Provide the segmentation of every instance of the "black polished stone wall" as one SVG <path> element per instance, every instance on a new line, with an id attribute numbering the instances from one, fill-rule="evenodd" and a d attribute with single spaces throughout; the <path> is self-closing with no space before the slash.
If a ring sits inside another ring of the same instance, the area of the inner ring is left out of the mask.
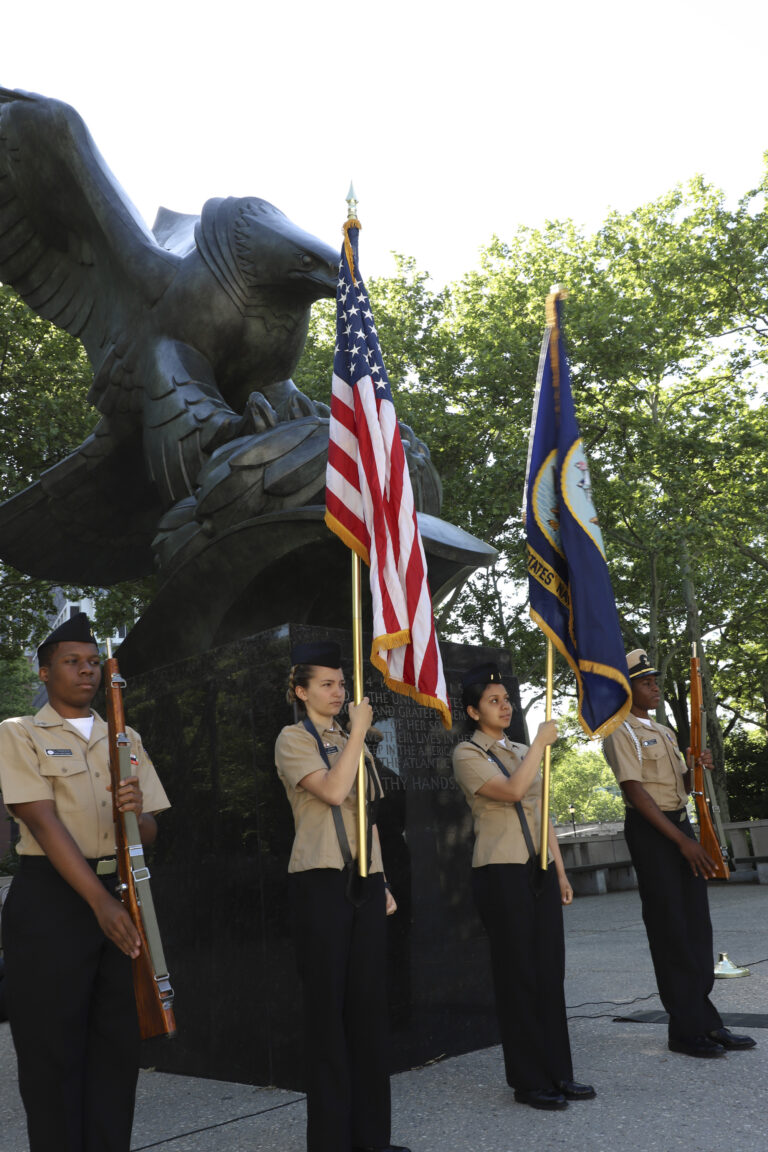
<path id="1" fill-rule="evenodd" d="M 125 693 L 126 722 L 140 731 L 173 804 L 160 818 L 160 834 L 152 855 L 153 891 L 176 999 L 177 1039 L 147 1042 L 144 1062 L 166 1071 L 252 1083 L 302 1087 L 299 996 L 287 900 L 287 864 L 293 836 L 292 813 L 274 767 L 273 746 L 280 728 L 295 719 L 284 699 L 290 648 L 294 642 L 318 637 L 317 629 L 287 624 L 130 680 Z M 377 741 L 371 744 L 385 788 L 378 821 L 386 869 L 400 908 L 389 921 L 389 991 L 395 1071 L 498 1042 L 484 936 L 470 899 L 471 830 L 470 812 L 451 774 L 451 749 L 461 737 L 460 672 L 476 663 L 496 659 L 514 699 L 518 694 L 508 655 L 495 650 L 447 643 L 441 646 L 456 727 L 445 733 L 438 714 L 384 688 L 379 675 L 366 665 L 366 691 L 373 703 Z M 341 644 L 346 669 L 351 670 L 351 638 L 345 632 L 322 631 Z"/>

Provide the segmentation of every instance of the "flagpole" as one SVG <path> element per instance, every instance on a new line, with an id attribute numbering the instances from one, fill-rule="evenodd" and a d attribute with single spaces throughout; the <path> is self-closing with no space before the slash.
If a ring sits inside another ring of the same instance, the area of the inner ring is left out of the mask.
<path id="1" fill-rule="evenodd" d="M 352 550 L 352 621 L 353 643 L 353 692 L 355 705 L 361 704 L 363 693 L 363 678 L 361 584 L 361 562 L 359 556 Z M 360 754 L 357 777 L 357 813 L 358 869 L 360 877 L 366 877 L 368 873 L 367 862 L 367 831 L 366 796 L 367 788 L 364 746 Z"/>
<path id="2" fill-rule="evenodd" d="M 560 413 L 560 375 L 559 352 L 559 330 L 556 300 L 564 298 L 567 294 L 560 285 L 554 284 L 551 289 L 547 301 L 547 321 L 551 325 L 550 342 L 550 350 L 556 419 L 559 425 Z M 540 855 L 541 870 L 548 871 L 548 856 L 551 756 L 551 746 L 547 744 L 544 754 L 542 777 Z M 551 639 L 548 635 L 546 651 L 546 683 L 545 720 L 549 722 L 552 718 L 553 686 L 553 645 Z"/>
<path id="3" fill-rule="evenodd" d="M 353 645 L 353 696 L 355 705 L 359 705 L 363 697 L 362 601 L 361 588 L 361 561 L 359 555 L 352 549 L 352 623 Z M 366 877 L 368 873 L 367 848 L 368 840 L 367 815 L 367 784 L 364 746 L 360 754 L 357 777 L 357 806 L 356 810 L 358 853 L 358 869 L 360 877 Z M 346 200 L 348 207 L 348 220 L 356 219 L 357 200 L 352 182 Z"/>
<path id="4" fill-rule="evenodd" d="M 532 414 L 523 504 L 531 616 L 547 637 L 546 720 L 552 721 L 554 647 L 558 649 L 577 678 L 579 722 L 590 737 L 607 735 L 622 722 L 631 707 L 631 691 L 626 674 L 626 658 L 598 520 L 592 502 L 588 468 L 574 407 L 566 349 L 561 344 L 559 305 L 568 292 L 555 284 L 546 298 L 546 327 L 542 342 Z M 547 746 L 542 762 L 541 869 L 548 867 L 551 753 Z"/>
<path id="5" fill-rule="evenodd" d="M 550 789 L 551 746 L 547 745 L 544 752 L 542 779 L 541 804 L 540 862 L 542 871 L 548 871 L 548 845 L 549 823 Z M 553 690 L 553 647 L 552 640 L 547 636 L 546 655 L 546 679 L 545 720 L 549 722 L 552 718 Z"/>
<path id="6" fill-rule="evenodd" d="M 550 354 L 551 358 L 556 417 L 559 423 L 560 408 L 559 387 L 559 333 L 556 300 L 566 295 L 559 285 L 553 285 L 547 300 L 548 321 L 552 327 L 550 338 Z M 548 868 L 551 755 L 551 745 L 547 745 L 544 754 L 542 775 L 540 861 L 541 869 L 546 872 Z M 546 681 L 545 720 L 549 722 L 552 718 L 553 686 L 553 645 L 551 639 L 548 635 L 546 649 Z"/>

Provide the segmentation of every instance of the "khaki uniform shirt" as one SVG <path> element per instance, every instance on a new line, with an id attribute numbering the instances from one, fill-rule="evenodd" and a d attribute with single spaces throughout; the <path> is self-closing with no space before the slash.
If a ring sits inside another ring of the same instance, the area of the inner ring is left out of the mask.
<path id="1" fill-rule="evenodd" d="M 332 806 L 301 787 L 300 781 L 312 772 L 327 769 L 313 735 L 300 722 L 282 729 L 276 741 L 275 752 L 276 767 L 292 808 L 295 826 L 295 837 L 288 869 L 289 873 L 319 868 L 343 869 L 344 863 L 333 817 Z M 352 857 L 357 860 L 357 782 L 340 807 Z M 347 735 L 335 724 L 319 732 L 332 767 L 346 745 Z M 375 836 L 372 845 L 371 873 L 383 871 L 380 847 Z M 378 779 L 372 760 L 366 751 L 369 771 Z"/>
<path id="2" fill-rule="evenodd" d="M 106 790 L 110 780 L 106 722 L 94 712 L 92 733 L 88 741 L 47 703 L 36 715 L 8 719 L 0 724 L 0 788 L 6 806 L 44 800 L 53 800 L 58 818 L 64 824 L 85 857 L 91 859 L 114 855 L 115 841 L 111 792 Z M 143 811 L 154 813 L 169 808 L 169 801 L 137 733 L 128 727 L 126 732 L 131 743 L 131 756 L 143 795 Z M 17 821 L 21 835 L 16 849 L 20 855 L 41 856 L 45 853 L 22 821 Z"/>
<path id="3" fill-rule="evenodd" d="M 490 864 L 525 863 L 529 856 L 517 810 L 513 801 L 502 802 L 479 795 L 478 790 L 491 780 L 502 775 L 496 763 L 488 757 L 484 750 L 489 749 L 499 758 L 511 776 L 517 771 L 528 750 L 526 745 L 507 742 L 503 744 L 477 729 L 471 738 L 478 747 L 468 742 L 458 743 L 453 752 L 454 774 L 472 811 L 475 839 L 472 867 L 481 867 Z M 535 849 L 539 852 L 541 827 L 541 778 L 538 772 L 521 802 Z"/>
<path id="4" fill-rule="evenodd" d="M 688 799 L 683 782 L 686 765 L 673 732 L 665 726 L 653 721 L 648 726 L 630 712 L 626 722 L 603 741 L 603 752 L 620 785 L 626 781 L 639 781 L 663 812 L 685 809 Z M 624 796 L 628 807 L 632 806 Z"/>

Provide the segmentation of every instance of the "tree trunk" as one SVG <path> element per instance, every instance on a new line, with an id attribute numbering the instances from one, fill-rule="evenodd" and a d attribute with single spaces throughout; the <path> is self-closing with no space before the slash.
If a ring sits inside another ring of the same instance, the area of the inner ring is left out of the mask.
<path id="1" fill-rule="evenodd" d="M 656 551 L 650 554 L 649 567 L 650 595 L 649 600 L 649 628 L 647 648 L 647 654 L 650 665 L 658 670 L 657 680 L 661 691 L 661 697 L 655 714 L 656 722 L 666 724 L 666 715 L 664 703 L 665 697 L 664 685 L 669 656 L 661 658 L 658 649 L 658 628 L 660 589 Z"/>
<path id="2" fill-rule="evenodd" d="M 676 726 L 678 745 L 683 752 L 690 746 L 690 724 L 688 711 L 687 684 L 675 679 L 672 692 L 668 692 L 665 697 L 672 711 Z"/>

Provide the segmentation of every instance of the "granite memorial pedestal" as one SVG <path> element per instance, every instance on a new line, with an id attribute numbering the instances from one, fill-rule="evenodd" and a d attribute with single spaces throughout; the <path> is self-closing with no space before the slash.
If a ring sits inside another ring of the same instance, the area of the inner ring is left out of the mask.
<path id="1" fill-rule="evenodd" d="M 300 1088 L 303 1080 L 298 987 L 287 896 L 287 864 L 293 836 L 292 815 L 274 766 L 273 745 L 280 728 L 294 719 L 284 699 L 291 644 L 319 635 L 307 626 L 285 625 L 130 679 L 125 694 L 126 720 L 141 732 L 172 801 L 172 810 L 160 817 L 160 834 L 152 856 L 153 889 L 176 998 L 177 1039 L 149 1042 L 144 1061 L 162 1070 L 242 1082 Z M 514 699 L 518 692 L 506 652 L 449 643 L 441 645 L 455 722 L 454 732 L 444 731 L 438 714 L 384 688 L 379 675 L 366 664 L 366 691 L 373 703 L 376 742 L 371 742 L 385 789 L 378 819 L 385 864 L 400 910 L 389 920 L 389 991 L 394 1071 L 494 1043 L 498 1040 L 484 935 L 473 909 L 470 890 L 471 818 L 451 770 L 451 748 L 463 735 L 460 705 L 460 672 L 483 659 L 499 662 Z M 340 642 L 348 677 L 351 669 L 351 636 L 327 629 L 323 634 Z M 518 710 L 514 739 L 525 739 Z"/>

